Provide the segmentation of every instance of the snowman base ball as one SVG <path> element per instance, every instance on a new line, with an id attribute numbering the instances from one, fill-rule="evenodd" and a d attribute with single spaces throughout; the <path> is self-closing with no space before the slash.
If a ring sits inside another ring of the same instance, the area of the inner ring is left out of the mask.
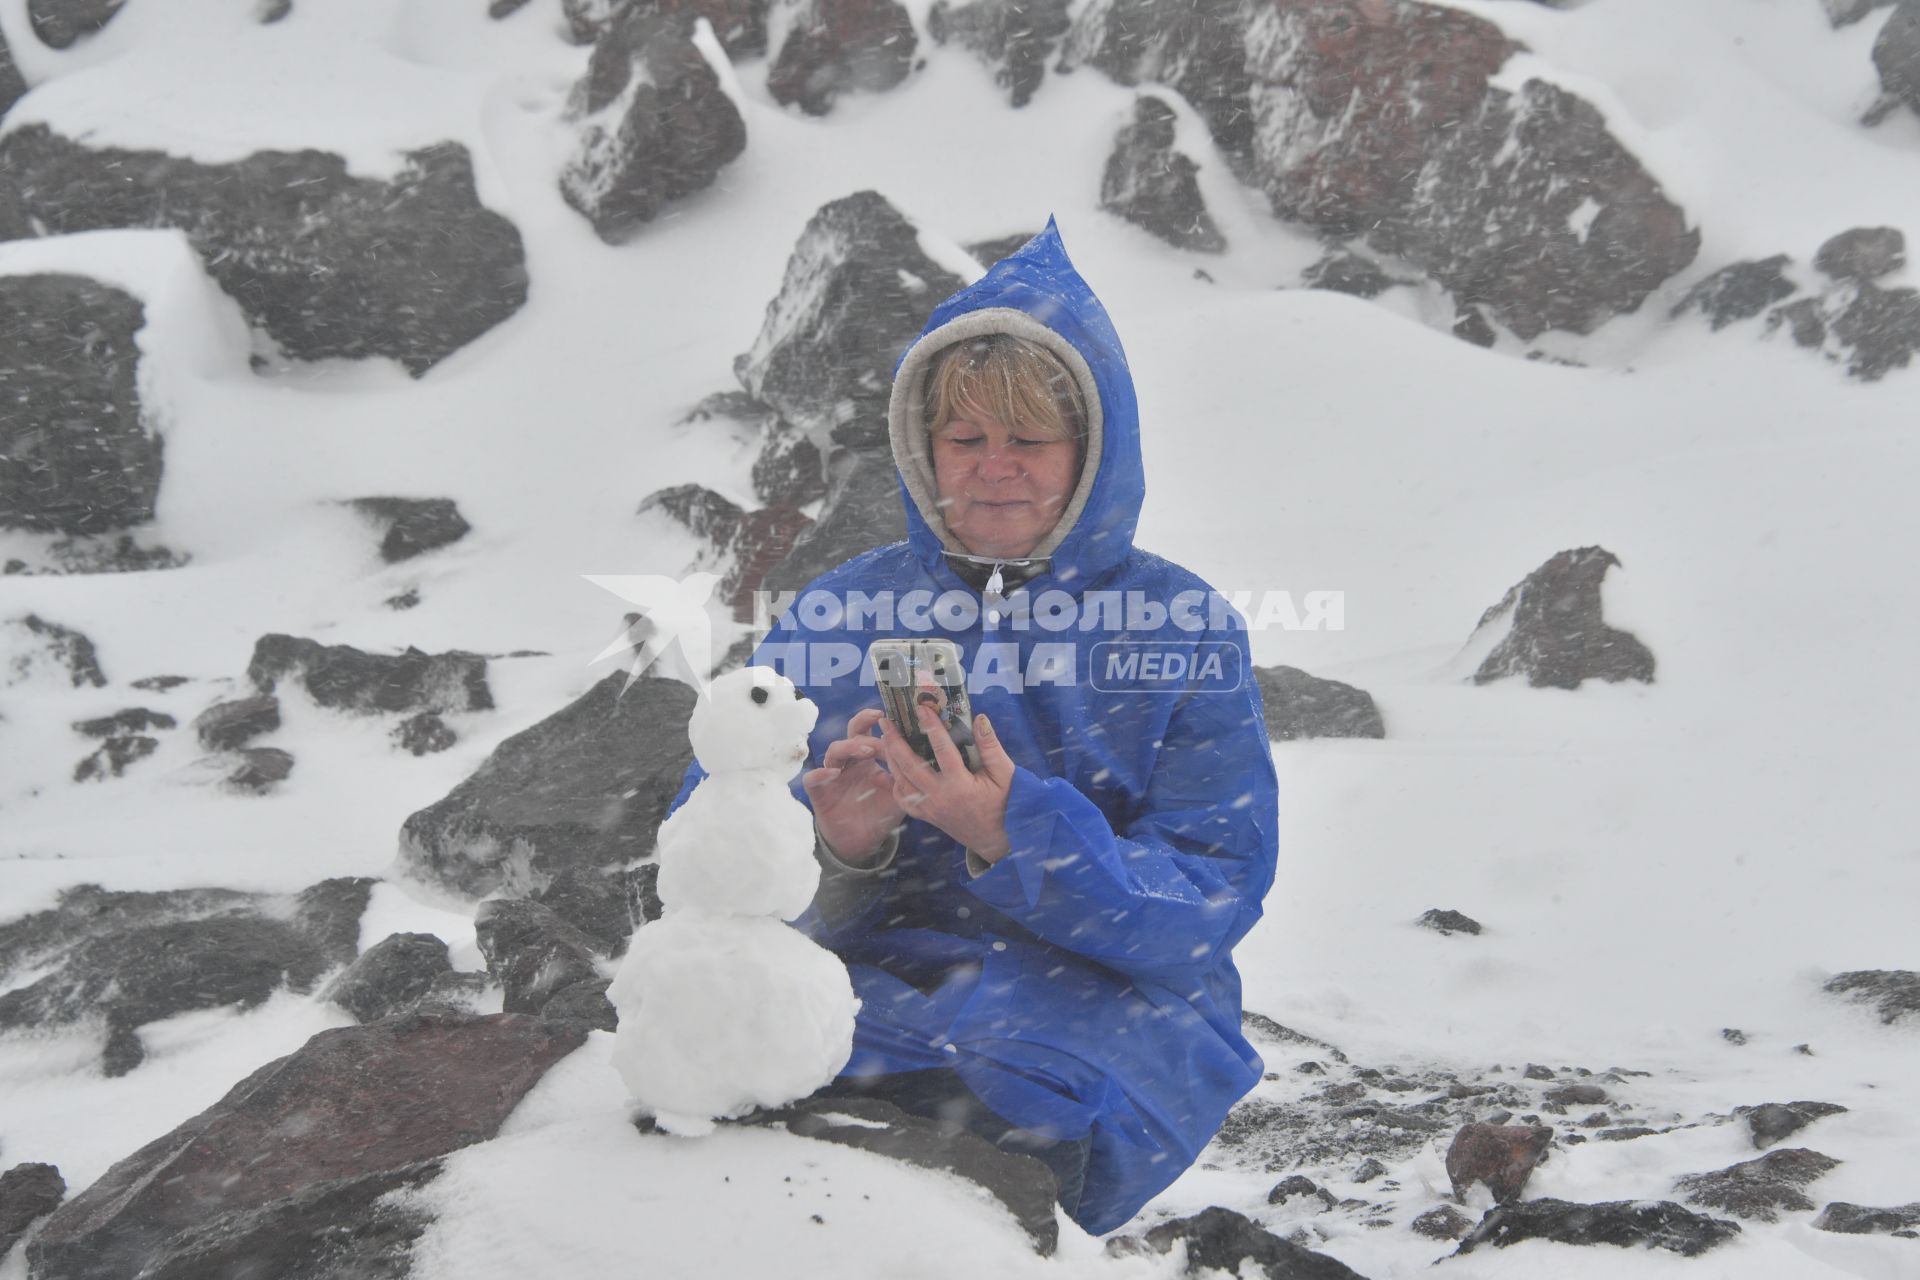
<path id="1" fill-rule="evenodd" d="M 712 1132 L 714 1118 L 729 1118 L 803 1098 L 833 1079 L 850 1059 L 858 1002 L 842 961 L 799 932 L 775 919 L 672 914 L 638 930 L 607 994 L 620 1015 L 613 1058 L 633 1100 L 670 1133 L 693 1136 Z"/>

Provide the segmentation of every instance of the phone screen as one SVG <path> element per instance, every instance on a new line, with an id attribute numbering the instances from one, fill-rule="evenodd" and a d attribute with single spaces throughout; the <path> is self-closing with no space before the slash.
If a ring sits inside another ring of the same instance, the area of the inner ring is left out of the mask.
<path id="1" fill-rule="evenodd" d="M 934 711 L 971 770 L 978 771 L 979 764 L 971 730 L 971 713 L 958 646 L 947 640 L 887 640 L 875 640 L 868 650 L 884 712 L 913 749 L 927 761 L 938 764 L 934 749 L 917 716 L 922 705 Z"/>

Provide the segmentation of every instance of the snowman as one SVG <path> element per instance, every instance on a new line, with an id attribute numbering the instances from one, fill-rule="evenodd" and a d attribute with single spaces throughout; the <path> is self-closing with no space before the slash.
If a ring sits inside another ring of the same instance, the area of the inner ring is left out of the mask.
<path id="1" fill-rule="evenodd" d="M 787 924 L 810 904 L 819 879 L 812 814 L 789 791 L 789 781 L 805 762 L 818 710 L 790 681 L 766 668 L 746 667 L 716 678 L 700 698 L 688 728 L 696 758 L 708 775 L 658 831 L 660 918 L 638 929 L 607 995 L 620 1015 L 613 1057 L 633 1099 L 667 1131 L 694 1136 L 712 1131 L 714 1120 L 802 1098 L 832 1079 L 850 1059 L 857 1001 L 842 961 Z"/>

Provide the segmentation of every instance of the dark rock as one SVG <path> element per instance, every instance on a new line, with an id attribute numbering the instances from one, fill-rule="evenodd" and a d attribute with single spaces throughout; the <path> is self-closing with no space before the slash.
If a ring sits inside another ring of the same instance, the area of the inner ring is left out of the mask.
<path id="1" fill-rule="evenodd" d="M 1818 269 L 1837 280 L 1863 282 L 1873 281 L 1905 266 L 1904 234 L 1898 229 L 1891 227 L 1856 227 L 1838 234 L 1826 241 L 1816 253 L 1815 264 Z"/>
<path id="2" fill-rule="evenodd" d="M 1562 1106 L 1580 1105 L 1585 1106 L 1602 1104 L 1609 1100 L 1606 1090 L 1600 1086 L 1588 1084 L 1567 1084 L 1545 1091 L 1544 1101 Z"/>
<path id="3" fill-rule="evenodd" d="M 317 1183 L 259 1208 L 219 1214 L 172 1237 L 142 1263 L 139 1280 L 206 1280 L 210 1277 L 271 1277 L 275 1280 L 408 1280 L 412 1245 L 433 1222 L 421 1202 L 394 1195 L 423 1187 L 441 1172 L 441 1161 L 426 1160 L 389 1170 Z"/>
<path id="4" fill-rule="evenodd" d="M 402 654 L 373 655 L 347 645 L 326 646 L 314 640 L 275 633 L 258 639 L 248 670 L 248 677 L 262 693 L 272 693 L 282 680 L 293 679 L 322 707 L 360 713 L 433 711 L 442 713 L 489 710 L 494 706 L 486 678 L 487 659 L 482 655 L 456 650 L 433 656 L 411 646 Z"/>
<path id="5" fill-rule="evenodd" d="M 1281 1205 L 1296 1197 L 1311 1197 L 1320 1199 L 1330 1208 L 1334 1202 L 1334 1198 L 1309 1178 L 1295 1174 L 1283 1180 L 1270 1189 L 1267 1198 L 1268 1205 Z"/>
<path id="6" fill-rule="evenodd" d="M 853 91 L 883 92 L 902 82 L 911 70 L 918 41 L 908 12 L 893 0 L 801 0 L 791 12 L 785 40 L 773 56 L 767 82 L 768 91 L 780 105 L 798 105 L 807 115 L 825 115 L 840 96 Z"/>
<path id="7" fill-rule="evenodd" d="M 1358 1166 L 1352 1175 L 1352 1181 L 1364 1184 L 1385 1176 L 1387 1168 L 1376 1159 L 1369 1157 Z"/>
<path id="8" fill-rule="evenodd" d="M 1632 634 L 1609 627 L 1602 617 L 1601 583 L 1609 568 L 1620 565 L 1618 558 L 1599 546 L 1560 552 L 1514 587 L 1480 618 L 1475 635 L 1508 620 L 1511 627 L 1472 676 L 1476 685 L 1517 674 L 1526 674 L 1531 686 L 1575 689 L 1586 679 L 1653 681 L 1655 664 L 1653 654 Z"/>
<path id="9" fill-rule="evenodd" d="M 1781 254 L 1758 261 L 1734 263 L 1709 275 L 1693 286 L 1673 309 L 1671 315 L 1676 318 L 1691 310 L 1707 315 L 1712 330 L 1717 331 L 1732 323 L 1752 318 L 1796 292 L 1799 287 L 1786 277 L 1785 271 L 1791 260 L 1786 254 Z"/>
<path id="10" fill-rule="evenodd" d="M 201 745 L 209 751 L 237 750 L 255 737 L 277 730 L 281 724 L 279 700 L 270 693 L 218 702 L 195 718 L 194 727 Z"/>
<path id="11" fill-rule="evenodd" d="M 25 635 L 26 647 L 6 655 L 9 664 L 0 671 L 0 687 L 20 683 L 42 670 L 51 669 L 57 672 L 57 678 L 76 688 L 106 686 L 107 680 L 98 662 L 95 646 L 84 634 L 31 614 L 10 620 L 7 627 Z"/>
<path id="12" fill-rule="evenodd" d="M 1823 987 L 1824 992 L 1844 996 L 1856 1002 L 1876 1004 L 1883 1023 L 1892 1024 L 1914 1014 L 1920 1014 L 1920 972 L 1873 970 L 1847 972 L 1830 979 Z"/>
<path id="13" fill-rule="evenodd" d="M 1826 1206 L 1812 1224 L 1817 1229 L 1844 1234 L 1894 1234 L 1910 1236 L 1920 1229 L 1920 1203 L 1891 1208 L 1874 1208 L 1843 1202 L 1833 1202 Z"/>
<path id="14" fill-rule="evenodd" d="M 44 1163 L 22 1163 L 0 1174 L 0 1259 L 4 1258 L 28 1227 L 36 1220 L 54 1211 L 65 1196 L 66 1185 L 56 1166 Z"/>
<path id="15" fill-rule="evenodd" d="M 690 38 L 691 22 L 637 3 L 618 15 L 596 44 L 586 76 L 575 86 L 566 115 L 579 129 L 580 145 L 561 175 L 560 188 L 568 204 L 588 218 L 603 241 L 618 244 L 656 217 L 665 204 L 712 185 L 720 169 L 744 151 L 747 130 L 738 109 L 721 87 L 717 75 Z"/>
<path id="16" fill-rule="evenodd" d="M 257 915 L 225 914 L 147 924 L 86 938 L 65 953 L 54 971 L 25 987 L 0 995 L 0 1028 L 63 1026 L 102 1016 L 117 1038 L 108 1075 L 124 1074 L 144 1058 L 136 1033 L 140 1026 L 187 1011 L 225 1007 L 251 1008 L 282 987 L 306 992 L 329 966 L 326 954 L 313 938 L 291 923 Z"/>
<path id="17" fill-rule="evenodd" d="M 1804 298 L 1777 309 L 1769 316 L 1768 327 L 1769 333 L 1783 323 L 1788 325 L 1793 341 L 1802 348 L 1817 349 L 1824 345 L 1827 335 L 1827 319 L 1820 300 L 1813 298 Z"/>
<path id="18" fill-rule="evenodd" d="M 1517 1201 L 1535 1168 L 1545 1160 L 1554 1130 L 1536 1125 L 1497 1125 L 1476 1123 L 1463 1126 L 1451 1141 L 1445 1162 L 1456 1199 L 1463 1201 L 1474 1182 L 1485 1182 L 1498 1205 Z"/>
<path id="19" fill-rule="evenodd" d="M 161 546 L 144 545 L 130 532 L 81 534 L 56 539 L 34 549 L 37 565 L 17 558 L 9 560 L 0 573 L 29 576 L 139 573 L 177 568 L 191 562 L 192 557 Z"/>
<path id="20" fill-rule="evenodd" d="M 1551 1080 L 1556 1078 L 1556 1073 L 1550 1068 L 1541 1064 L 1528 1063 L 1523 1070 L 1523 1078 L 1537 1080 Z"/>
<path id="21" fill-rule="evenodd" d="M 0 453 L 0 526 L 74 534 L 94 534 L 151 520 L 163 470 L 163 443 L 152 414 L 142 404 L 138 374 L 142 356 L 135 335 L 147 322 L 145 305 L 129 293 L 80 276 L 60 274 L 0 276 L 0 313 L 9 316 L 7 360 L 0 361 Z M 0 169 L 4 168 L 5 143 L 0 141 Z"/>
<path id="22" fill-rule="evenodd" d="M 1674 1185 L 1687 1204 L 1721 1210 L 1743 1219 L 1776 1222 L 1780 1210 L 1811 1211 L 1816 1205 L 1801 1189 L 1842 1163 L 1817 1152 L 1798 1148 L 1777 1150 L 1755 1160 L 1738 1163 L 1720 1171 L 1683 1176 Z"/>
<path id="23" fill-rule="evenodd" d="M 157 152 L 99 148 L 55 134 L 45 123 L 30 123 L 0 138 L 0 168 L 9 172 L 22 210 L 52 235 L 124 227 L 177 227 L 185 233 L 212 276 L 293 359 L 391 357 L 417 376 L 516 312 L 526 299 L 527 279 L 520 237 L 512 223 L 478 203 L 470 158 L 460 144 L 441 143 L 408 153 L 409 166 L 390 182 L 351 176 L 340 155 L 316 151 L 262 151 L 230 164 L 206 164 Z"/>
<path id="24" fill-rule="evenodd" d="M 936 0 L 928 16 L 929 33 L 938 44 L 956 43 L 976 54 L 995 73 L 996 84 L 1010 91 L 1012 106 L 1023 107 L 1042 83 L 1048 61 L 1069 27 L 1068 0 L 976 0 L 958 5 Z"/>
<path id="25" fill-rule="evenodd" d="M 643 515 L 657 511 L 666 515 L 694 535 L 707 541 L 716 547 L 724 547 L 732 541 L 744 514 L 740 507 L 721 495 L 698 484 L 689 483 L 654 492 L 641 502 L 637 514 Z"/>
<path id="26" fill-rule="evenodd" d="M 1279 666 L 1253 669 L 1259 685 L 1269 738 L 1282 741 L 1318 738 L 1385 738 L 1384 724 L 1370 694 L 1351 685 L 1313 676 L 1297 668 Z"/>
<path id="27" fill-rule="evenodd" d="M 122 710 L 107 716 L 76 722 L 72 726 L 76 732 L 88 737 L 105 738 L 123 734 L 141 733 L 150 730 L 169 730 L 176 727 L 176 719 L 170 715 L 146 708 L 136 707 Z"/>
<path id="28" fill-rule="evenodd" d="M 41 42 L 54 49 L 66 49 L 82 38 L 93 34 L 106 26 L 121 8 L 126 0 L 28 0 L 27 13 L 32 29 Z"/>
<path id="29" fill-rule="evenodd" d="M 955 1175 L 986 1189 L 1008 1209 L 1042 1255 L 1050 1255 L 1057 1243 L 1056 1184 L 1051 1170 L 1035 1157 L 1008 1152 L 959 1127 L 911 1115 L 880 1099 L 828 1095 L 803 1100 L 784 1108 L 756 1112 L 741 1123 L 783 1126 L 795 1135 L 868 1151 L 918 1167 Z"/>
<path id="30" fill-rule="evenodd" d="M 614 19 L 630 7 L 632 0 L 562 0 L 563 15 L 567 19 L 569 35 L 575 44 L 585 45 L 594 43 L 608 28 Z"/>
<path id="31" fill-rule="evenodd" d="M 240 765 L 225 778 L 226 785 L 237 790 L 263 794 L 290 775 L 296 760 L 291 754 L 281 749 L 267 747 L 244 748 L 240 752 Z"/>
<path id="32" fill-rule="evenodd" d="M 1593 1135 L 1596 1139 L 1604 1141 L 1625 1141 L 1647 1136 L 1653 1136 L 1661 1131 L 1645 1126 L 1622 1126 L 1602 1130 Z"/>
<path id="33" fill-rule="evenodd" d="M 1389 289 L 1406 282 L 1393 278 L 1377 262 L 1348 251 L 1335 251 L 1305 269 L 1302 279 L 1313 289 L 1343 293 L 1363 299 L 1374 299 Z"/>
<path id="34" fill-rule="evenodd" d="M 1250 1261 L 1270 1280 L 1361 1280 L 1358 1274 L 1334 1258 L 1314 1252 L 1274 1235 L 1240 1213 L 1216 1205 L 1192 1216 L 1160 1224 L 1146 1231 L 1145 1242 L 1156 1251 L 1168 1253 L 1177 1242 L 1186 1245 L 1185 1275 L 1199 1277 L 1210 1270 L 1237 1275 L 1254 1275 L 1253 1270 L 1242 1271 L 1241 1264 Z"/>
<path id="35" fill-rule="evenodd" d="M 361 919 L 369 903 L 375 880 L 369 877 L 337 877 L 318 882 L 301 891 L 295 898 L 294 924 L 318 944 L 330 965 L 346 964 L 357 954 Z"/>
<path id="36" fill-rule="evenodd" d="M 411 873 L 452 892 L 476 899 L 506 886 L 522 892 L 539 890 L 562 870 L 620 868 L 647 855 L 693 754 L 684 729 L 696 699 L 692 690 L 679 681 L 645 676 L 622 696 L 627 675 L 615 671 L 564 710 L 501 743 L 478 771 L 441 801 L 408 817 L 401 833 L 400 861 Z"/>
<path id="37" fill-rule="evenodd" d="M 373 1022 L 412 1007 L 431 990 L 439 975 L 452 971 L 446 942 L 431 934 L 403 933 L 390 935 L 364 952 L 326 988 L 322 997 L 342 1007 L 362 1023 Z"/>
<path id="38" fill-rule="evenodd" d="M 1459 1240 L 1469 1231 L 1473 1224 L 1465 1215 L 1451 1205 L 1442 1205 L 1418 1215 L 1410 1224 L 1410 1229 L 1417 1234 L 1436 1240 Z"/>
<path id="39" fill-rule="evenodd" d="M 1491 83 L 1517 47 L 1489 21 L 1451 7 L 1370 0 L 1201 0 L 1116 0 L 1084 8 L 1069 43 L 1071 57 L 1091 62 L 1124 84 L 1162 83 L 1180 92 L 1205 118 L 1217 145 L 1268 198 L 1275 212 L 1342 239 L 1355 237 L 1426 272 L 1465 303 L 1482 305 L 1524 340 L 1552 327 L 1587 333 L 1614 315 L 1631 311 L 1697 253 L 1698 234 L 1591 104 L 1542 79 L 1526 80 L 1516 92 Z"/>
<path id="40" fill-rule="evenodd" d="M 380 551 L 386 563 L 397 563 L 453 543 L 469 533 L 471 527 L 459 513 L 452 499 L 416 499 L 393 497 L 365 497 L 349 500 L 348 505 L 385 532 Z"/>
<path id="41" fill-rule="evenodd" d="M 583 1042 L 585 1030 L 512 1015 L 414 1014 L 373 1024 L 321 1032 L 295 1053 L 260 1068 L 207 1110 L 117 1164 L 52 1217 L 28 1250 L 31 1271 L 44 1280 L 134 1275 L 165 1249 L 203 1258 L 235 1255 L 241 1236 L 268 1242 L 285 1259 L 303 1234 L 319 1249 L 329 1233 L 328 1197 L 339 1193 L 363 1207 L 374 1198 L 367 1187 L 342 1187 L 379 1174 L 396 1174 L 378 1193 L 422 1180 L 410 1167 L 494 1135 L 510 1111 L 551 1065 Z M 244 1274 L 237 1271 L 191 1269 L 184 1261 L 167 1270 L 168 1277 Z M 287 1201 L 303 1197 L 324 1202 L 316 1216 L 301 1215 Z M 261 1274 L 289 1275 L 273 1266 Z"/>
<path id="42" fill-rule="evenodd" d="M 476 915 L 477 940 L 491 976 L 505 991 L 503 1009 L 510 1013 L 537 1013 L 560 991 L 575 984 L 596 980 L 601 976 L 596 961 L 607 954 L 607 948 L 538 903 L 521 899 L 494 899 L 482 903 Z"/>
<path id="43" fill-rule="evenodd" d="M 453 971 L 437 976 L 429 990 L 416 1007 L 417 1011 L 487 1012 L 482 1006 L 487 1001 L 489 990 L 489 977 L 485 971 L 464 972 Z"/>
<path id="44" fill-rule="evenodd" d="M 1747 1120 L 1755 1149 L 1763 1150 L 1785 1139 L 1817 1120 L 1832 1115 L 1845 1113 L 1848 1109 L 1840 1104 L 1808 1101 L 1773 1103 L 1750 1107 L 1737 1107 L 1733 1114 Z"/>
<path id="45" fill-rule="evenodd" d="M 190 682 L 187 677 L 171 675 L 158 675 L 131 681 L 131 687 L 144 691 L 165 692 Z"/>
<path id="46" fill-rule="evenodd" d="M 719 593 L 732 605 L 736 621 L 750 622 L 755 618 L 754 595 L 763 589 L 770 575 L 790 556 L 802 537 L 813 527 L 814 522 L 802 513 L 790 507 L 767 507 L 749 514 L 741 521 L 730 549 L 733 563 L 720 583 Z"/>
<path id="47" fill-rule="evenodd" d="M 1550 1197 L 1494 1207 L 1463 1242 L 1457 1252 L 1462 1255 L 1487 1242 L 1503 1248 L 1532 1238 L 1573 1245 L 1609 1244 L 1621 1247 L 1657 1247 L 1691 1258 L 1741 1233 L 1736 1223 L 1697 1214 L 1671 1202 L 1626 1201 L 1579 1205 Z"/>
<path id="48" fill-rule="evenodd" d="M 158 739 L 142 735 L 108 737 L 95 752 L 84 758 L 75 767 L 72 778 L 76 782 L 98 781 L 120 777 L 131 764 L 152 755 L 158 748 Z"/>
<path id="49" fill-rule="evenodd" d="M 833 480 L 820 519 L 796 539 L 790 553 L 765 574 L 759 589 L 772 593 L 795 592 L 825 571 L 865 551 L 905 539 L 906 529 L 897 473 L 890 452 L 876 448 L 840 450 L 835 459 Z"/>
<path id="50" fill-rule="evenodd" d="M 1279 1044 L 1300 1045 L 1322 1051 L 1333 1061 L 1344 1064 L 1348 1061 L 1347 1055 L 1335 1046 L 1287 1027 L 1267 1016 L 1253 1011 L 1244 1011 L 1242 1015 L 1242 1029 L 1249 1037 Z"/>
<path id="51" fill-rule="evenodd" d="M 1100 206 L 1178 248 L 1211 253 L 1223 252 L 1227 245 L 1208 213 L 1197 182 L 1198 167 L 1192 159 L 1175 149 L 1176 113 L 1158 98 L 1142 97 L 1135 102 L 1133 121 L 1120 130 L 1104 170 Z"/>
<path id="52" fill-rule="evenodd" d="M 1456 311 L 1456 316 L 1451 329 L 1453 336 L 1482 348 L 1491 349 L 1498 343 L 1498 334 L 1479 307 L 1461 304 Z"/>
<path id="53" fill-rule="evenodd" d="M 1872 57 L 1885 93 L 1890 100 L 1920 111 L 1920 3 L 1915 0 L 1900 0 L 1894 12 L 1880 30 L 1872 49 Z"/>
<path id="54" fill-rule="evenodd" d="M 593 939 L 602 953 L 613 957 L 622 954 L 632 933 L 645 921 L 659 918 L 660 908 L 656 893 L 649 906 L 648 898 L 657 875 L 657 864 L 649 863 L 630 870 L 607 872 L 591 869 L 566 869 L 553 876 L 545 888 L 535 894 L 533 899 L 567 924 Z"/>
<path id="55" fill-rule="evenodd" d="M 1861 283 L 1853 300 L 1830 321 L 1831 333 L 1849 348 L 1848 374 L 1865 381 L 1876 381 L 1896 368 L 1905 368 L 1920 345 L 1920 290 L 1908 287 L 1884 289 L 1870 283 Z"/>
<path id="56" fill-rule="evenodd" d="M 1733 1046 L 1744 1046 L 1748 1044 L 1748 1037 L 1744 1032 L 1736 1028 L 1723 1028 L 1721 1032 L 1722 1039 Z"/>
<path id="57" fill-rule="evenodd" d="M 825 497 L 827 490 L 824 465 L 819 447 L 796 428 L 783 424 L 770 432 L 765 445 L 753 464 L 752 479 L 756 495 L 766 504 L 796 508 Z"/>
<path id="58" fill-rule="evenodd" d="M 1861 21 L 1873 10 L 1891 5 L 1896 0 L 1821 0 L 1831 24 L 1835 29 Z"/>
<path id="59" fill-rule="evenodd" d="M 964 285 L 920 250 L 917 230 L 879 193 L 865 191 L 825 204 L 809 221 L 789 259 L 780 291 L 767 308 L 766 320 L 751 350 L 736 360 L 734 371 L 747 393 L 822 446 L 834 428 L 856 423 L 870 433 L 874 449 L 886 453 L 886 415 L 893 369 L 937 304 Z M 889 489 L 894 507 L 899 508 L 896 478 Z"/>
<path id="60" fill-rule="evenodd" d="M 280 21 L 291 14 L 293 6 L 292 0 L 256 0 L 256 16 L 260 25 L 271 25 Z"/>
<path id="61" fill-rule="evenodd" d="M 1430 909 L 1420 917 L 1418 922 L 1421 926 L 1438 931 L 1445 937 L 1455 932 L 1478 935 L 1482 932 L 1482 926 L 1476 921 L 1460 912 L 1449 909 Z"/>
<path id="62" fill-rule="evenodd" d="M 417 587 L 409 587 L 408 589 L 384 600 L 383 604 L 387 607 L 396 611 L 404 611 L 418 606 L 421 601 L 420 593 Z"/>
<path id="63" fill-rule="evenodd" d="M 618 1014 L 606 996 L 609 979 L 597 978 L 579 982 L 559 990 L 541 1007 L 540 1016 L 547 1021 L 580 1023 L 590 1028 L 612 1032 L 618 1029 Z"/>
<path id="64" fill-rule="evenodd" d="M 969 255 L 984 268 L 989 269 L 1003 259 L 1012 255 L 1027 244 L 1037 232 L 1022 232 L 989 240 L 971 243 L 964 246 Z"/>
<path id="65" fill-rule="evenodd" d="M 457 744 L 457 736 L 438 714 L 431 712 L 421 712 L 408 718 L 397 725 L 390 736 L 397 745 L 417 757 L 446 750 Z"/>

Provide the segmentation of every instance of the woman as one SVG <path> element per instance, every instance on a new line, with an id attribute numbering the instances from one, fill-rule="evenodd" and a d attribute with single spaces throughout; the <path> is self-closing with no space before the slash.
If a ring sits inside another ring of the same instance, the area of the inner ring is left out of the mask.
<path id="1" fill-rule="evenodd" d="M 1131 544 L 1143 492 L 1135 398 L 1124 355 L 1101 304 L 1070 265 L 1053 226 L 939 308 L 897 369 L 889 420 L 910 538 L 859 556 L 815 581 L 800 599 L 931 595 L 975 609 L 789 611 L 755 659 L 781 666 L 822 709 L 802 785 L 821 834 L 822 890 L 798 925 L 846 960 L 862 1003 L 854 1052 L 838 1087 L 876 1092 L 920 1113 L 950 1116 L 1007 1147 L 1030 1150 L 1055 1168 L 1064 1208 L 1088 1231 L 1111 1231 L 1192 1163 L 1233 1104 L 1260 1078 L 1261 1062 L 1240 1033 L 1240 983 L 1229 952 L 1256 920 L 1275 865 L 1275 779 L 1258 696 L 1245 662 L 1244 623 L 1221 608 L 1200 625 L 1168 604 L 1210 590 L 1197 577 Z M 921 760 L 882 715 L 870 673 L 793 659 L 884 637 L 952 639 L 967 670 L 981 770 L 968 772 L 938 714 L 918 710 L 938 765 Z M 1239 665 L 1234 678 L 1168 687 L 1111 658 L 1144 649 L 1175 655 L 1230 652 Z"/>

